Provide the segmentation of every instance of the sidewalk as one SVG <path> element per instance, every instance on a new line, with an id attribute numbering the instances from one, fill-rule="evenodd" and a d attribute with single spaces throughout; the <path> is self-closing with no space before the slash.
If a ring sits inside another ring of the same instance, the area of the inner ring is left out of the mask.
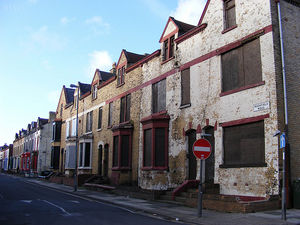
<path id="1" fill-rule="evenodd" d="M 281 220 L 281 210 L 268 211 L 264 212 L 243 214 L 241 213 L 225 213 L 208 210 L 203 210 L 201 219 L 197 217 L 197 209 L 156 201 L 151 201 L 110 194 L 102 192 L 91 191 L 84 188 L 79 188 L 77 192 L 73 192 L 73 187 L 63 185 L 35 179 L 26 179 L 26 181 L 68 193 L 74 195 L 122 207 L 138 213 L 145 213 L 164 218 L 173 221 L 178 221 L 191 224 L 199 224 L 212 225 L 223 224 L 238 225 L 236 224 L 251 225 L 256 224 L 263 225 L 268 224 L 272 225 L 289 224 L 300 224 L 300 209 L 293 209 L 287 210 L 287 221 Z"/>

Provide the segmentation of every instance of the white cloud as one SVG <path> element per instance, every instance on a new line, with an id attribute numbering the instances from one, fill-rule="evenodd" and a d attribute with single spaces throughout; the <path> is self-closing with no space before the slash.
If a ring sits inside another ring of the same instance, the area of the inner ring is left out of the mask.
<path id="1" fill-rule="evenodd" d="M 88 72 L 88 77 L 93 77 L 94 73 L 97 68 L 104 71 L 109 71 L 111 68 L 113 61 L 111 57 L 107 51 L 95 51 L 89 54 L 90 61 L 89 59 L 89 64 L 87 74 Z"/>
<path id="2" fill-rule="evenodd" d="M 73 18 L 63 17 L 60 19 L 61 24 L 65 25 L 75 20 L 74 16 Z"/>
<path id="3" fill-rule="evenodd" d="M 86 22 L 85 20 L 86 24 L 101 26 L 109 28 L 107 27 L 111 26 L 103 20 L 102 17 L 98 16 L 94 16 L 94 17 L 87 19 L 86 18 Z"/>
<path id="4" fill-rule="evenodd" d="M 47 96 L 49 104 L 50 103 L 56 105 L 58 103 L 61 91 L 59 90 L 55 90 L 50 92 L 49 92 Z"/>
<path id="5" fill-rule="evenodd" d="M 179 0 L 178 5 L 175 11 L 174 11 L 170 14 L 176 19 L 183 22 L 189 23 L 195 25 L 198 23 L 203 11 L 204 7 L 206 3 L 206 0 Z"/>
<path id="6" fill-rule="evenodd" d="M 94 16 L 94 17 L 89 18 L 85 20 L 85 22 L 89 28 L 93 33 L 93 34 L 98 35 L 106 33 L 108 33 L 110 28 L 110 24 L 104 21 L 102 17 L 98 16 Z"/>
<path id="7" fill-rule="evenodd" d="M 45 25 L 35 30 L 30 29 L 28 37 L 23 39 L 21 42 L 21 46 L 24 47 L 28 50 L 45 50 L 55 51 L 62 50 L 65 46 L 67 42 L 65 38 L 54 32 L 49 30 L 47 26 L 46 27 Z"/>

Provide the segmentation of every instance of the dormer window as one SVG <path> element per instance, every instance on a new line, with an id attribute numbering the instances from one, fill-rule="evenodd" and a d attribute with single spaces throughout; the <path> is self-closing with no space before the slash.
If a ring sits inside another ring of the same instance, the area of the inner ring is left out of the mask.
<path id="1" fill-rule="evenodd" d="M 164 41 L 163 48 L 163 61 L 167 60 L 173 57 L 174 57 L 174 45 L 175 47 L 174 42 L 175 37 L 174 35 Z"/>
<path id="2" fill-rule="evenodd" d="M 118 86 L 122 84 L 124 84 L 124 80 L 125 70 L 125 66 L 124 66 L 118 69 L 117 86 L 118 84 Z"/>
<path id="3" fill-rule="evenodd" d="M 97 97 L 97 84 L 94 84 L 92 87 L 92 99 L 96 99 Z"/>

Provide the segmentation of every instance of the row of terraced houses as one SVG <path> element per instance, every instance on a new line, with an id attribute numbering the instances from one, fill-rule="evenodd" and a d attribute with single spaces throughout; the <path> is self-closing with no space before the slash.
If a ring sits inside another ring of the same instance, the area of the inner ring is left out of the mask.
<path id="1" fill-rule="evenodd" d="M 73 185 L 76 153 L 77 151 L 78 180 L 80 186 L 89 178 L 98 177 L 100 182 L 115 186 L 128 185 L 151 191 L 173 190 L 173 196 L 198 180 L 200 163 L 193 155 L 192 150 L 193 143 L 205 134 L 205 138 L 212 144 L 212 153 L 209 159 L 205 160 L 203 168 L 204 183 L 218 187 L 218 194 L 224 196 L 237 196 L 244 200 L 261 200 L 270 201 L 280 195 L 282 175 L 282 154 L 278 137 L 273 136 L 277 130 L 286 132 L 288 136 L 287 161 L 287 187 L 290 193 L 292 182 L 300 177 L 300 134 L 298 118 L 300 107 L 300 4 L 298 0 L 208 0 L 202 14 L 199 12 L 199 23 L 195 26 L 179 21 L 172 17 L 168 19 L 159 41 L 161 48 L 150 54 L 136 54 L 123 49 L 117 62 L 113 64 L 110 71 L 96 70 L 89 84 L 74 81 L 76 89 L 63 85 L 55 114 L 50 113 L 49 119 L 39 119 L 17 133 L 13 144 L 12 163 L 12 170 L 26 173 L 39 172 L 50 169 L 54 172 L 53 181 Z M 286 75 L 287 96 L 285 101 L 283 76 Z M 78 110 L 78 138 L 76 138 L 76 116 Z M 285 111 L 285 102 L 287 103 L 287 115 Z M 281 39 L 284 47 L 280 48 Z M 290 122 L 285 121 L 285 114 Z"/>

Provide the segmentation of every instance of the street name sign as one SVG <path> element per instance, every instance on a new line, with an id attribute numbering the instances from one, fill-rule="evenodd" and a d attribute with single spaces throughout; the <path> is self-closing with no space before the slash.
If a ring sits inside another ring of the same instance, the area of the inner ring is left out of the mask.
<path id="1" fill-rule="evenodd" d="M 285 133 L 282 133 L 280 136 L 280 148 L 285 148 L 286 142 L 286 138 Z"/>

